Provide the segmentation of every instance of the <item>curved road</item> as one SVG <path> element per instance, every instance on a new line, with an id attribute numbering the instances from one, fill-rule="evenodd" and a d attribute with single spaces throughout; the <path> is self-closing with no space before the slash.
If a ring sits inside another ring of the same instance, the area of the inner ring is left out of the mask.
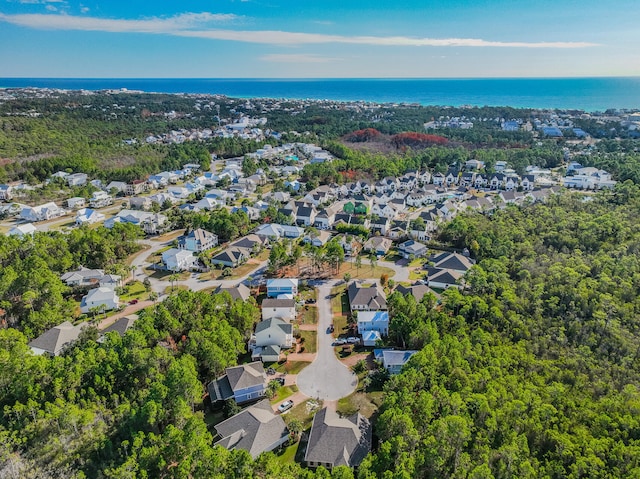
<path id="1" fill-rule="evenodd" d="M 358 377 L 336 358 L 332 344 L 333 336 L 328 331 L 332 321 L 332 314 L 330 292 L 332 288 L 339 280 L 333 280 L 322 283 L 317 289 L 318 300 L 317 304 L 319 316 L 318 325 L 318 353 L 313 363 L 302 370 L 297 377 L 297 385 L 300 391 L 307 396 L 324 400 L 336 400 L 349 395 L 356 389 L 358 382 Z"/>

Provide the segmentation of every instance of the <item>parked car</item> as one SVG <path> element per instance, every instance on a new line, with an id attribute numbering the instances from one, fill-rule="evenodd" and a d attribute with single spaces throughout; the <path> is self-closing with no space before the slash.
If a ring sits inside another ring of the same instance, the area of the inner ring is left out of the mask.
<path id="1" fill-rule="evenodd" d="M 270 369 L 269 367 L 266 371 L 266 373 L 269 375 L 274 375 L 276 373 L 275 369 L 270 367 Z"/>
<path id="2" fill-rule="evenodd" d="M 346 340 L 347 343 L 353 344 L 358 343 L 360 342 L 360 338 L 356 337 L 348 337 Z"/>
<path id="3" fill-rule="evenodd" d="M 335 340 L 333 344 L 334 346 L 343 345 L 347 343 L 347 341 L 346 340 L 342 338 L 339 338 Z"/>
<path id="4" fill-rule="evenodd" d="M 138 303 L 140 301 L 137 299 L 133 299 L 129 301 L 129 303 L 130 305 L 134 305 Z"/>
<path id="5" fill-rule="evenodd" d="M 281 386 L 284 386 L 285 382 L 285 378 L 283 377 L 280 377 L 276 378 L 276 382 L 277 380 L 278 382 Z"/>
<path id="6" fill-rule="evenodd" d="M 292 408 L 294 404 L 292 400 L 288 400 L 284 402 L 278 407 L 278 411 L 281 413 L 283 413 Z"/>

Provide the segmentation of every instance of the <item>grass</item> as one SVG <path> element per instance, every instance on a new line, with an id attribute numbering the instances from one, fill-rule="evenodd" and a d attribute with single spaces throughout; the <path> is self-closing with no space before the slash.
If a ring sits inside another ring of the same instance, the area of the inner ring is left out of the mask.
<path id="1" fill-rule="evenodd" d="M 409 279 L 411 280 L 415 280 L 424 279 L 426 276 L 425 272 L 418 269 L 419 270 L 411 270 L 409 273 Z"/>
<path id="2" fill-rule="evenodd" d="M 331 299 L 332 309 L 333 315 L 348 315 L 350 311 L 348 302 L 348 298 L 346 294 L 346 285 L 341 285 L 331 289 Z"/>
<path id="3" fill-rule="evenodd" d="M 178 284 L 174 286 L 167 286 L 165 289 L 164 293 L 168 295 L 175 291 L 182 290 L 189 290 L 189 286 L 183 285 Z"/>
<path id="4" fill-rule="evenodd" d="M 152 241 L 158 242 L 162 242 L 171 241 L 178 238 L 180 236 L 184 234 L 185 230 L 181 229 L 182 230 L 178 230 L 158 236 L 152 239 Z"/>
<path id="5" fill-rule="evenodd" d="M 295 384 L 290 386 L 283 386 L 279 387 L 274 398 L 272 398 L 270 402 L 273 405 L 282 402 L 283 400 L 297 392 L 298 392 L 298 388 Z"/>
<path id="6" fill-rule="evenodd" d="M 137 281 L 128 284 L 124 287 L 128 290 L 125 294 L 120 295 L 120 300 L 123 302 L 127 302 L 133 299 L 145 299 L 148 295 L 143 283 L 139 281 Z"/>
<path id="7" fill-rule="evenodd" d="M 317 307 L 313 306 L 306 306 L 302 310 L 301 318 L 300 323 L 303 324 L 317 324 L 318 320 L 318 312 Z"/>
<path id="8" fill-rule="evenodd" d="M 145 271 L 147 275 L 155 279 L 169 281 L 169 279 L 173 273 L 173 272 L 166 270 L 158 270 L 146 268 Z M 178 274 L 176 283 L 189 279 L 191 272 L 182 272 Z"/>
<path id="9" fill-rule="evenodd" d="M 317 300 L 317 296 L 316 289 L 314 288 L 309 288 L 311 289 L 306 289 L 299 291 L 299 297 L 303 300 L 307 300 L 312 299 Z"/>
<path id="10" fill-rule="evenodd" d="M 378 409 L 382 402 L 384 392 L 378 391 L 367 393 L 357 391 L 338 401 L 337 412 L 343 415 L 351 415 L 358 412 L 367 418 L 370 418 Z"/>
<path id="11" fill-rule="evenodd" d="M 281 450 L 281 452 L 277 454 L 277 458 L 279 462 L 286 463 L 291 463 L 295 462 L 295 459 L 300 443 L 301 442 L 297 441 L 295 443 Z"/>
<path id="12" fill-rule="evenodd" d="M 303 361 L 287 361 L 281 364 L 275 363 L 271 365 L 277 372 L 282 373 L 297 374 L 303 369 L 311 363 Z"/>
<path id="13" fill-rule="evenodd" d="M 334 316 L 333 322 L 334 326 L 334 332 L 336 336 L 337 337 L 341 335 L 346 333 L 348 323 L 347 318 L 346 316 Z"/>
<path id="14" fill-rule="evenodd" d="M 300 331 L 301 344 L 304 348 L 304 353 L 317 353 L 317 331 Z"/>
<path id="15" fill-rule="evenodd" d="M 353 263 L 343 263 L 338 274 L 335 275 L 336 278 L 343 278 L 345 273 L 349 273 L 352 279 L 374 278 L 379 279 L 385 273 L 390 279 L 395 275 L 395 271 L 393 269 L 386 267 L 377 265 L 372 269 L 368 260 L 362 262 L 362 266 L 358 270 Z"/>

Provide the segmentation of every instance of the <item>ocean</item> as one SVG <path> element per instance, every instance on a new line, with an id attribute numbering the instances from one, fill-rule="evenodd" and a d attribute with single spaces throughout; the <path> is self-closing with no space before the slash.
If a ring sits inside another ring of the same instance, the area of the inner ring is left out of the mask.
<path id="1" fill-rule="evenodd" d="M 584 110 L 590 112 L 611 109 L 640 109 L 640 77 L 602 78 L 505 79 L 66 79 L 44 78 L 0 78 L 0 87 L 37 87 L 75 90 L 80 89 L 93 90 L 116 89 L 142 90 L 146 92 L 219 94 L 239 98 L 268 98 L 361 101 L 384 103 L 414 103 L 424 105 L 457 106 L 467 105 L 480 106 L 506 106 L 526 108 L 548 108 Z"/>

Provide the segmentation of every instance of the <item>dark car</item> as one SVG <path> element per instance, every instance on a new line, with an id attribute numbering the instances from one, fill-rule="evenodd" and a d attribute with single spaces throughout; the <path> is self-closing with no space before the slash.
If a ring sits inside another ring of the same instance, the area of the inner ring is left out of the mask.
<path id="1" fill-rule="evenodd" d="M 133 305 L 137 304 L 140 301 L 137 299 L 133 299 L 131 300 L 130 300 L 128 304 Z"/>

